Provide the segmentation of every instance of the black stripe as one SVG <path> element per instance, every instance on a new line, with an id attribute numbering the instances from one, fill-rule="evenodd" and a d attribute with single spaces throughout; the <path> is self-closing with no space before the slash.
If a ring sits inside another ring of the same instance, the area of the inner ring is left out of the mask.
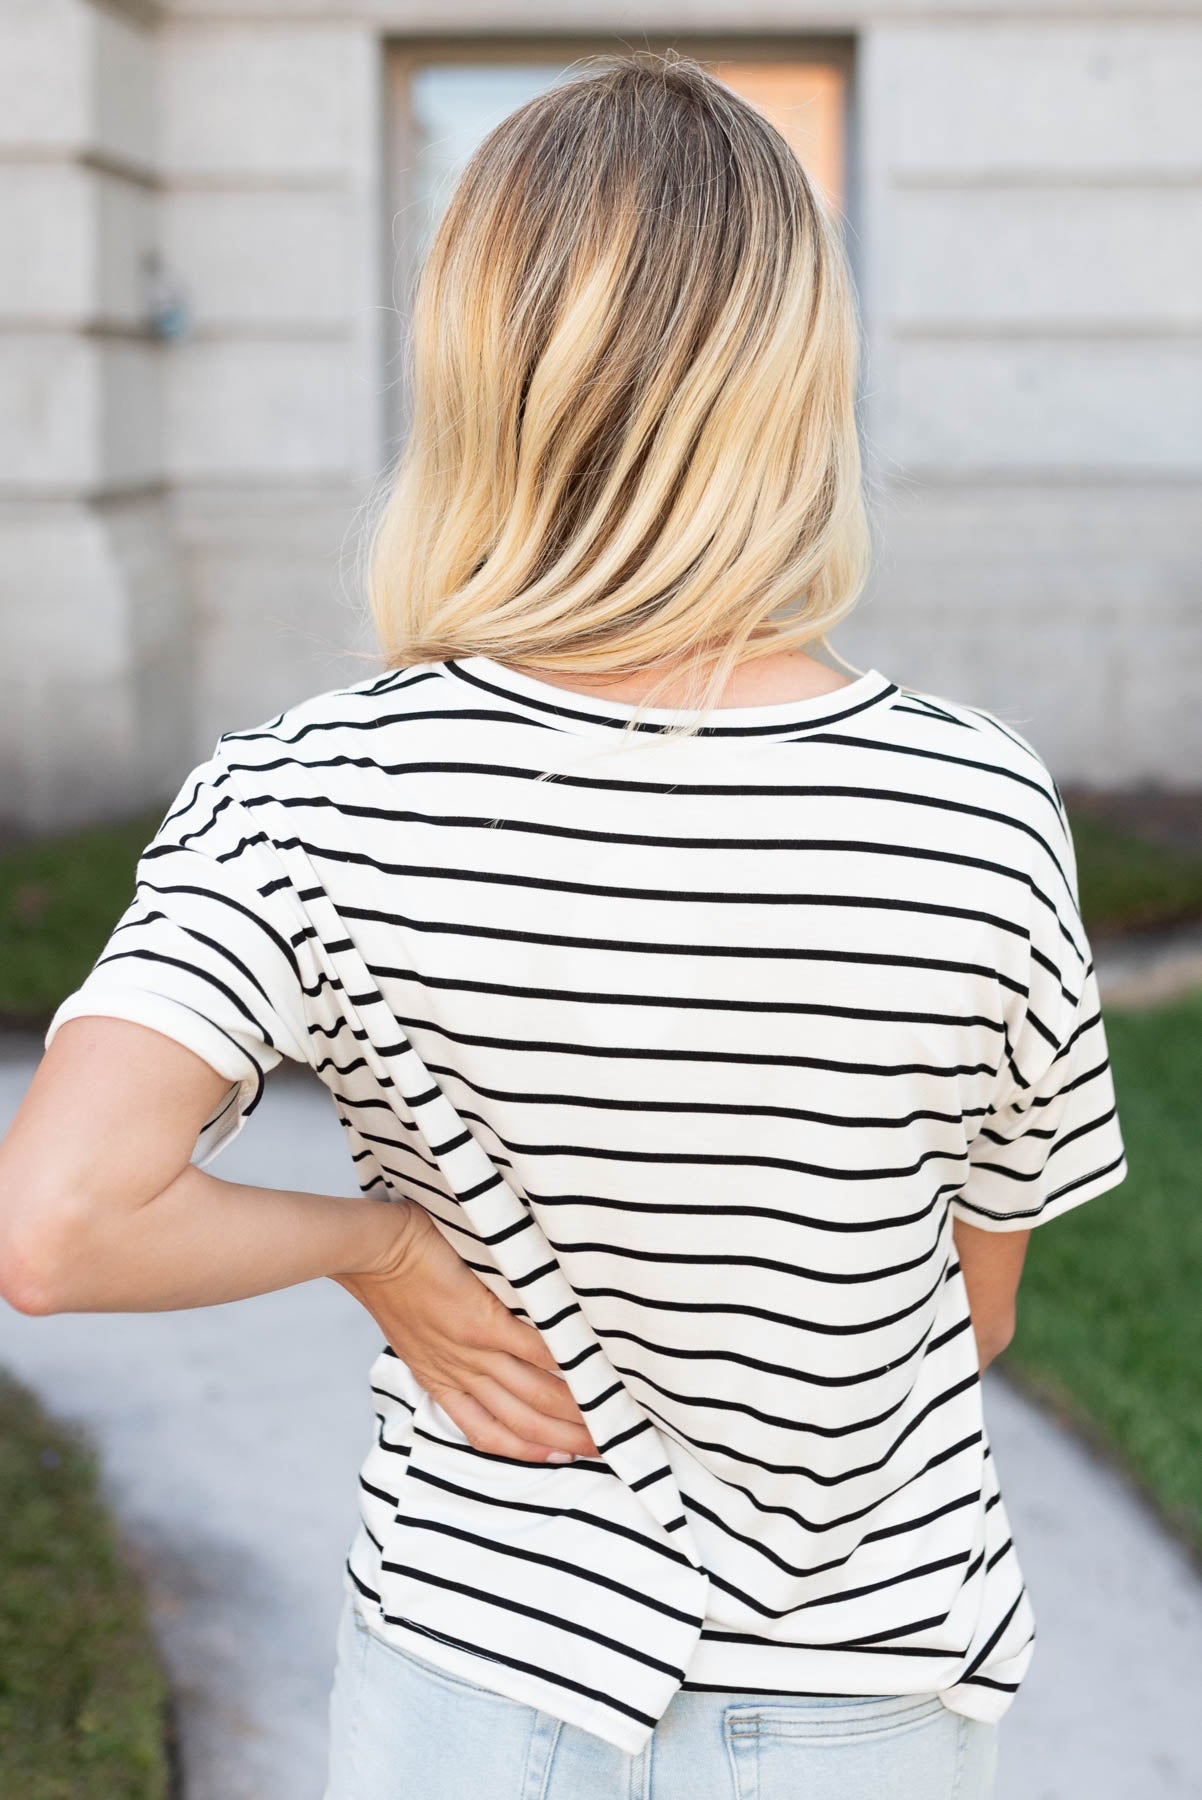
<path id="1" fill-rule="evenodd" d="M 976 1075 L 998 1076 L 997 1064 L 926 1064 L 922 1063 L 874 1064 L 803 1055 L 738 1051 L 729 1049 L 697 1049 L 672 1045 L 640 1046 L 616 1044 L 594 1045 L 530 1038 L 520 1040 L 452 1029 L 435 1018 L 408 1014 L 393 1010 L 396 1023 L 404 1028 L 439 1033 L 451 1042 L 528 1054 L 549 1054 L 665 1062 L 728 1063 L 745 1066 L 806 1069 L 883 1077 L 925 1075 L 948 1078 Z M 405 1054 L 410 1046 L 405 1042 L 395 1046 L 394 1054 Z"/>
<path id="2" fill-rule="evenodd" d="M 950 959 L 803 946 L 774 946 L 757 943 L 731 945 L 637 940 L 540 932 L 528 927 L 497 927 L 465 921 L 425 920 L 412 915 L 344 906 L 342 916 L 425 933 L 508 943 L 537 943 L 560 948 L 577 948 L 604 953 L 664 956 L 853 964 L 886 968 L 913 968 L 981 978 L 1003 986 L 1009 991 L 1026 997 L 1029 988 L 993 967 Z M 368 964 L 374 974 L 409 976 L 411 972 Z"/>
<path id="3" fill-rule="evenodd" d="M 823 1533 L 857 1521 L 885 1507 L 928 1473 L 982 1440 L 983 1431 L 977 1430 L 932 1455 L 925 1463 L 884 1494 L 879 1495 L 866 1505 L 849 1513 L 827 1520 L 809 1520 L 797 1509 L 782 1504 L 765 1502 L 749 1488 L 728 1477 L 723 1478 L 725 1485 L 748 1500 L 757 1512 L 787 1518 L 807 1532 Z M 643 1402 L 647 1411 L 652 1412 L 652 1408 Z M 867 1533 L 860 1543 L 869 1541 Z M 686 1505 L 692 1504 L 686 1495 Z"/>
<path id="4" fill-rule="evenodd" d="M 471 775 L 538 784 L 542 787 L 694 798 L 795 798 L 817 791 L 809 784 L 751 781 L 742 769 L 736 782 L 676 780 L 670 782 L 610 775 L 588 775 L 566 770 L 547 770 L 514 763 L 443 758 L 388 761 L 382 758 L 341 753 L 325 757 L 276 756 L 260 762 L 228 762 L 229 771 L 261 776 L 289 766 L 307 771 L 334 768 L 364 769 L 394 778 L 430 774 L 438 776 Z M 888 755 L 904 755 L 968 769 L 1017 783 L 1042 797 L 1057 811 L 1049 784 L 994 763 L 910 745 L 858 737 L 842 732 L 821 732 L 808 737 L 810 743 L 838 744 Z M 904 800 L 910 791 L 901 787 L 883 791 Z"/>
<path id="5" fill-rule="evenodd" d="M 685 1494 L 686 1505 L 730 1538 L 756 1553 L 794 1579 L 809 1579 L 844 1567 L 869 1544 L 920 1529 L 953 1512 L 978 1505 L 982 1495 L 978 1488 L 919 1516 L 894 1525 L 865 1533 L 854 1547 L 844 1555 L 815 1565 L 801 1566 L 793 1564 L 774 1550 L 760 1537 L 751 1537 L 737 1530 L 694 1496 Z"/>
<path id="6" fill-rule="evenodd" d="M 535 1664 L 512 1657 L 493 1648 L 455 1638 L 444 1632 L 438 1632 L 400 1616 L 383 1613 L 385 1621 L 405 1628 L 468 1653 L 482 1661 L 495 1661 L 523 1673 L 528 1673 L 547 1683 L 595 1700 L 611 1710 L 651 1727 L 658 1722 L 655 1716 L 647 1714 L 615 1697 L 581 1683 L 561 1673 L 554 1673 Z"/>
<path id="7" fill-rule="evenodd" d="M 414 1464 L 406 1470 L 406 1480 L 419 1481 L 471 1500 L 479 1505 L 552 1518 L 571 1518 L 636 1544 L 641 1548 L 677 1564 L 684 1560 L 678 1551 L 601 1514 L 584 1508 L 560 1505 L 552 1506 L 514 1499 L 511 1495 L 484 1493 L 461 1485 Z M 589 1466 L 595 1471 L 597 1466 L 594 1460 Z"/>
<path id="8" fill-rule="evenodd" d="M 474 671 L 468 671 L 454 657 L 444 660 L 446 669 L 461 680 L 523 708 L 531 708 L 541 714 L 622 729 L 626 720 L 602 713 L 596 713 L 583 708 L 548 701 L 484 678 Z M 698 727 L 698 735 L 706 737 L 757 737 L 774 736 L 804 730 L 810 721 L 799 717 L 777 724 L 750 726 L 727 726 L 703 725 Z M 863 700 L 834 711 L 811 723 L 827 724 L 874 706 L 898 692 L 895 684 L 884 683 Z M 651 720 L 634 720 L 634 729 L 661 733 L 667 728 L 663 722 Z"/>
<path id="9" fill-rule="evenodd" d="M 977 1385 L 979 1377 L 975 1371 L 932 1399 L 907 1424 L 878 1460 L 832 1474 L 799 1464 L 778 1464 L 737 1450 L 731 1442 L 713 1444 L 689 1431 L 688 1440 L 694 1449 L 707 1450 L 773 1474 L 787 1475 L 810 1480 L 821 1487 L 833 1488 L 882 1470 L 906 1441 L 936 1410 Z M 615 1363 L 618 1373 L 632 1377 L 670 1401 L 683 1406 L 739 1413 L 775 1428 L 803 1434 L 810 1429 L 808 1421 L 768 1413 L 747 1404 L 703 1396 L 690 1396 L 665 1388 L 642 1371 Z M 840 1435 L 847 1435 L 845 1428 L 840 1428 Z"/>
<path id="10" fill-rule="evenodd" d="M 463 1595 L 481 1604 L 544 1622 L 567 1634 L 592 1641 L 626 1659 L 679 1679 L 684 1672 L 650 1653 L 629 1645 L 576 1620 L 570 1620 L 509 1596 L 502 1596 L 417 1566 L 384 1559 L 381 1566 L 390 1573 L 402 1575 L 421 1583 Z M 695 1618 L 692 1623 L 698 1625 L 702 1622 Z"/>
<path id="11" fill-rule="evenodd" d="M 534 1565 L 557 1569 L 573 1577 L 607 1589 L 639 1604 L 690 1625 L 698 1624 L 696 1617 L 598 1571 L 521 1545 L 509 1544 L 446 1522 L 409 1515 L 404 1520 L 405 1529 L 426 1530 L 475 1544 L 493 1551 Z M 384 1563 L 384 1567 L 391 1568 L 395 1565 Z"/>
<path id="12" fill-rule="evenodd" d="M 710 1570 L 710 1583 L 765 1617 L 784 1618 L 822 1607 L 840 1605 L 956 1565 L 967 1560 L 968 1552 L 962 1550 L 936 1560 L 904 1569 L 880 1580 L 818 1596 L 783 1609 L 768 1607 Z M 775 1649 L 781 1643 L 779 1639 L 746 1633 L 726 1632 L 705 1627 L 701 1637 L 718 1641 L 745 1642 Z M 815 1649 L 816 1645 L 799 1643 L 787 1647 Z"/>
<path id="13" fill-rule="evenodd" d="M 435 1074 L 457 1082 L 477 1097 L 524 1105 L 608 1111 L 619 1113 L 643 1112 L 745 1118 L 776 1118 L 850 1128 L 901 1129 L 920 1121 L 957 1124 L 966 1118 L 989 1115 L 990 1107 L 968 1107 L 946 1112 L 931 1108 L 916 1108 L 904 1114 L 891 1116 L 834 1114 L 807 1108 L 738 1101 L 717 1101 L 701 1096 L 684 1100 L 661 1100 L 641 1095 L 616 1097 L 582 1093 L 505 1089 L 489 1086 L 450 1065 L 437 1063 L 426 1057 L 426 1067 Z M 482 1124 L 489 1123 L 484 1115 L 458 1107 L 459 1114 Z M 338 1074 L 348 1074 L 366 1063 L 362 1058 L 344 1069 L 332 1064 Z"/>
<path id="14" fill-rule="evenodd" d="M 977 1014 L 948 1014 L 935 1012 L 843 1006 L 814 1002 L 753 1000 L 723 996 L 663 995 L 643 993 L 559 989 L 436 975 L 410 968 L 374 966 L 372 976 L 411 982 L 437 991 L 457 991 L 589 1006 L 614 1005 L 708 1011 L 860 1019 L 881 1022 L 932 1024 L 952 1028 L 980 1027 L 996 1033 L 1005 1033 L 1005 1022 Z"/>
<path id="15" fill-rule="evenodd" d="M 1003 863 L 952 851 L 861 840 L 809 839 L 759 842 L 735 839 L 728 847 L 819 851 L 835 855 L 862 854 L 944 864 L 951 867 L 975 868 L 1018 884 L 1049 912 L 1063 941 L 1080 963 L 1085 959 L 1051 899 L 1028 872 Z M 712 892 L 703 895 L 680 889 L 611 888 L 600 884 L 583 884 L 542 877 L 525 877 L 516 872 L 468 871 L 453 871 L 453 878 L 529 887 L 544 891 L 590 892 L 617 896 L 672 901 L 702 899 L 713 902 L 748 903 L 748 895 Z M 300 849 L 310 858 L 339 865 L 371 867 L 381 874 L 448 874 L 447 870 L 410 863 L 395 864 L 362 851 L 316 845 L 296 835 L 276 840 L 277 850 Z M 431 815 L 414 815 L 424 823 L 492 829 L 493 821 L 483 817 L 441 818 Z M 634 839 L 645 848 L 674 847 L 673 839 Z M 722 840 L 698 840 L 695 848 L 723 848 Z M 758 893 L 752 897 L 756 904 L 773 904 L 779 897 Z M 608 833 L 600 842 L 622 841 Z"/>

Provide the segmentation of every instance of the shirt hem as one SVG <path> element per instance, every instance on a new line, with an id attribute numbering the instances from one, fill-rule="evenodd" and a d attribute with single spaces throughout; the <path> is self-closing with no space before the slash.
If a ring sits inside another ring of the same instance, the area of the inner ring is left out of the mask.
<path id="1" fill-rule="evenodd" d="M 582 1702 L 556 1689 L 553 1706 L 544 1703 L 547 1698 L 542 1685 L 482 1655 L 456 1649 L 420 1632 L 390 1625 L 382 1629 L 379 1615 L 344 1564 L 342 1584 L 367 1629 L 387 1646 L 407 1651 L 449 1675 L 582 1728 L 630 1754 L 636 1754 L 650 1739 L 656 1726 L 626 1725 L 609 1708 L 594 1702 Z M 907 1689 L 888 1688 L 889 1697 L 934 1695 L 948 1711 L 972 1720 L 996 1725 L 1012 1705 L 1031 1656 L 1030 1642 L 1017 1655 L 1004 1660 L 1005 1685 L 995 1686 L 960 1679 L 941 1687 L 928 1685 Z M 800 1704 L 817 1692 L 827 1696 L 836 1691 L 824 1686 L 813 1690 L 722 1686 L 718 1681 L 703 1682 L 705 1692 L 727 1694 L 732 1704 L 770 1692 L 784 1704 L 795 1697 Z M 837 1690 L 839 1696 L 854 1699 L 863 1693 L 877 1695 L 881 1688 Z M 483 1667 L 488 1669 L 488 1681 L 480 1680 Z M 697 1673 L 695 1663 L 688 1676 Z"/>
<path id="2" fill-rule="evenodd" d="M 411 1653 L 421 1661 L 486 1692 L 545 1713 L 602 1739 L 629 1754 L 638 1754 L 654 1731 L 654 1724 L 644 1726 L 634 1721 L 624 1722 L 610 1707 L 557 1690 L 553 1709 L 542 1702 L 546 1699 L 545 1685 L 484 1655 L 460 1650 L 418 1630 L 392 1624 L 385 1625 L 345 1570 L 343 1584 L 368 1631 L 387 1648 Z M 482 1669 L 488 1669 L 488 1681 L 481 1680 Z"/>

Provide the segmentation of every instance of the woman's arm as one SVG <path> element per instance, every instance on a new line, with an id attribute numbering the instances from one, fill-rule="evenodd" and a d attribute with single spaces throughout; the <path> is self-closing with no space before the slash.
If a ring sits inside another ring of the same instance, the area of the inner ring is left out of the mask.
<path id="1" fill-rule="evenodd" d="M 67 1020 L 46 1051 L 0 1149 L 0 1289 L 11 1304 L 26 1312 L 163 1310 L 220 1303 L 274 1290 L 305 1280 L 370 1268 L 400 1245 L 408 1209 L 371 1201 L 246 1187 L 212 1177 L 189 1162 L 200 1128 L 216 1108 L 230 1083 L 190 1050 L 147 1027 L 103 1016 Z"/>
<path id="2" fill-rule="evenodd" d="M 542 1460 L 549 1449 L 594 1455 L 592 1438 L 539 1333 L 509 1313 L 415 1204 L 256 1187 L 224 1181 L 190 1164 L 197 1137 L 230 1082 L 174 1039 L 127 1020 L 85 1016 L 64 1022 L 46 1051 L 0 1149 L 0 1294 L 24 1312 L 167 1310 L 228 1302 L 324 1276 L 337 1280 L 369 1310 L 418 1379 L 479 1448 Z"/>
<path id="3" fill-rule="evenodd" d="M 966 1285 L 973 1328 L 978 1347 L 980 1373 L 1009 1344 L 1015 1331 L 1018 1287 L 1031 1230 L 992 1231 L 973 1226 L 957 1216 L 953 1218 L 953 1238 Z"/>

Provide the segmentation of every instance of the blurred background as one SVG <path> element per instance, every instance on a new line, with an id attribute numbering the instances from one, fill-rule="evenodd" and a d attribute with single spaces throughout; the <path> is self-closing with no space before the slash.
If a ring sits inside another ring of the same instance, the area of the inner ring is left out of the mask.
<path id="1" fill-rule="evenodd" d="M 1202 0 L 440 0 L 0 0 L 0 1129 L 20 1101 L 53 1008 L 82 978 L 129 898 L 135 861 L 183 777 L 219 736 L 375 668 L 354 566 L 369 502 L 407 429 L 405 350 L 413 275 L 459 168 L 492 124 L 596 51 L 670 47 L 700 58 L 781 127 L 844 226 L 863 316 L 861 420 L 877 556 L 869 591 L 834 643 L 852 665 L 993 710 L 1031 739 L 1067 792 L 1132 1170 L 1127 1184 L 1032 1237 L 1015 1341 L 986 1379 L 988 1422 L 1040 1624 L 1040 1648 L 1005 1737 L 998 1800 L 1145 1800 L 1202 1794 L 1195 1670 L 1202 1664 L 1202 1129 L 1202 358 Z M 31 1800 L 317 1800 L 341 1558 L 353 1526 L 355 1470 L 374 1423 L 363 1377 L 377 1343 L 371 1322 L 328 1282 L 190 1316 L 0 1318 L 0 1627 L 0 1794 Z M 354 1191 L 326 1090 L 286 1067 L 220 1172 L 228 1178 Z M 279 1332 L 296 1344 L 294 1381 L 274 1392 L 259 1373 Z"/>
<path id="2" fill-rule="evenodd" d="M 846 223 L 865 322 L 863 425 L 879 527 L 873 591 L 837 644 L 849 661 L 995 708 L 1025 725 L 1066 782 L 1190 784 L 1202 769 L 1199 475 L 1202 471 L 1202 44 L 1194 0 L 1075 1 L 767 0 L 441 0 L 6 0 L 0 14 L 0 365 L 3 374 L 0 665 L 4 822 L 43 831 L 165 792 L 169 774 L 207 753 L 219 731 L 257 721 L 307 692 L 368 671 L 347 555 L 363 501 L 403 430 L 405 311 L 412 271 L 453 173 L 490 125 L 590 51 L 668 42 L 703 59 L 781 125 Z"/>

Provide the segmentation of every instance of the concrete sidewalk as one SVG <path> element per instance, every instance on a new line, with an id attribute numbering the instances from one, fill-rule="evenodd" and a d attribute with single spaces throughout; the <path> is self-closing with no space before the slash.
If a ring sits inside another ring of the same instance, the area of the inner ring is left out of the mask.
<path id="1" fill-rule="evenodd" d="M 326 1712 L 342 1559 L 355 1524 L 356 1469 L 373 1433 L 366 1370 L 380 1343 L 376 1325 L 331 1282 L 319 1282 L 235 1305 L 166 1314 L 23 1317 L 0 1305 L 0 1362 L 35 1387 L 54 1411 L 82 1422 L 103 1451 L 106 1486 L 147 1574 L 156 1625 L 178 1697 L 186 1800 L 320 1800 L 324 1770 Z M 1035 1658 L 1004 1726 L 997 1800 L 1173 1800 L 1202 1795 L 1202 1735 L 1198 1727 L 1198 1671 L 1202 1666 L 1202 1580 L 1121 1479 L 989 1372 L 985 1384 L 986 1422 L 1039 1626 Z M 314 1079 L 287 1070 L 272 1076 L 260 1111 L 213 1168 L 227 1179 L 332 1192 L 354 1192 L 342 1136 L 328 1096 Z M 9 1041 L 0 1068 L 0 1129 L 8 1122 L 40 1051 L 40 1040 Z M 283 1345 L 287 1351 L 283 1376 L 268 1367 Z"/>

